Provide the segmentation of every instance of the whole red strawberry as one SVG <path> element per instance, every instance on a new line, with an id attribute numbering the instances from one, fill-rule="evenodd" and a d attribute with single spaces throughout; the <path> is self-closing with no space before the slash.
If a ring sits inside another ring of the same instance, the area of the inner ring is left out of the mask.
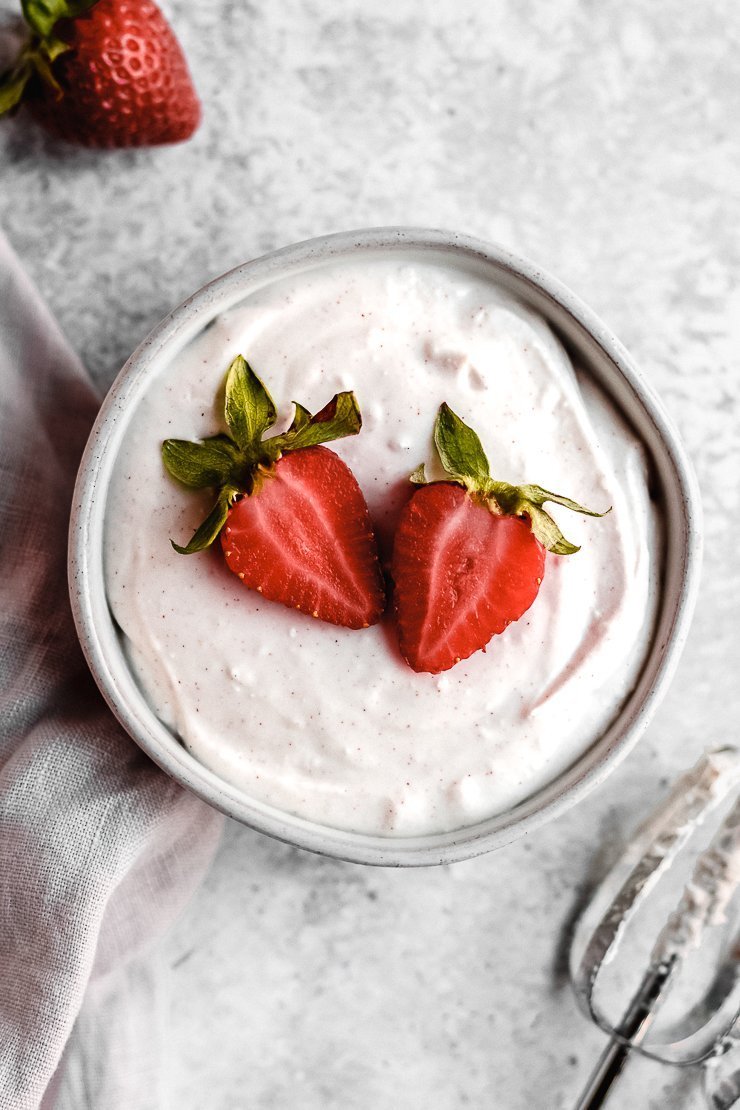
<path id="1" fill-rule="evenodd" d="M 443 403 L 436 419 L 434 439 L 442 465 L 451 480 L 426 484 L 423 466 L 411 478 L 419 487 L 405 507 L 396 532 L 391 571 L 395 586 L 395 604 L 400 647 L 404 658 L 415 671 L 437 673 L 448 669 L 487 645 L 493 635 L 501 633 L 527 611 L 536 598 L 545 570 L 545 550 L 561 555 L 573 553 L 579 549 L 567 541 L 542 505 L 550 500 L 587 515 L 600 516 L 568 499 L 533 485 L 515 486 L 491 478 L 487 459 L 477 434 Z"/>
<path id="2" fill-rule="evenodd" d="M 163 462 L 171 475 L 190 488 L 212 487 L 219 490 L 215 507 L 185 547 L 172 544 L 183 555 L 207 548 L 220 535 L 227 566 L 246 586 L 273 600 L 330 623 L 357 629 L 377 623 L 385 607 L 385 590 L 367 504 L 350 469 L 336 454 L 320 445 L 361 431 L 361 416 L 353 392 L 338 393 L 316 416 L 296 404 L 293 422 L 287 431 L 263 440 L 263 434 L 276 423 L 276 407 L 260 379 L 240 355 L 230 365 L 226 381 L 225 419 L 231 434 L 215 436 L 198 443 L 170 439 L 163 442 Z"/>
<path id="3" fill-rule="evenodd" d="M 0 85 L 0 114 L 23 100 L 39 123 L 55 137 L 88 147 L 117 148 L 175 143 L 190 138 L 200 122 L 201 110 L 181 47 L 159 8 L 150 0 L 23 0 L 24 14 L 33 34 L 13 70 Z"/>

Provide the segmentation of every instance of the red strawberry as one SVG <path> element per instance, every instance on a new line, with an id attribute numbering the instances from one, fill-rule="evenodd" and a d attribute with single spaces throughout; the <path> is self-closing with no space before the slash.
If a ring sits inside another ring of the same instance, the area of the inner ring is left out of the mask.
<path id="1" fill-rule="evenodd" d="M 497 516 L 458 485 L 441 481 L 420 488 L 408 503 L 396 533 L 392 570 L 395 583 L 399 639 L 402 653 L 414 671 L 442 672 L 486 645 L 490 639 L 524 614 L 536 597 L 544 573 L 545 551 L 524 519 L 512 516 Z"/>
<path id="2" fill-rule="evenodd" d="M 274 600 L 328 622 L 357 629 L 377 622 L 386 606 L 384 585 L 367 505 L 351 470 L 337 455 L 319 444 L 360 432 L 361 418 L 353 393 L 340 393 L 315 417 L 297 404 L 293 423 L 287 432 L 263 440 L 263 433 L 275 424 L 276 408 L 265 387 L 241 356 L 237 356 L 227 374 L 225 416 L 232 436 L 219 435 L 198 443 L 168 439 L 163 445 L 163 459 L 168 472 L 190 488 L 214 487 L 220 490 L 215 507 L 185 548 L 172 543 L 179 553 L 188 554 L 206 549 L 220 533 L 227 566 L 249 587 Z"/>
<path id="3" fill-rule="evenodd" d="M 220 538 L 228 566 L 249 587 L 262 593 L 265 597 L 288 604 L 330 623 L 361 629 L 377 621 L 384 607 L 375 541 L 365 500 L 352 472 L 335 453 L 317 445 L 284 455 L 276 462 L 271 476 L 264 479 L 257 494 L 240 499 L 232 508 Z"/>
<path id="4" fill-rule="evenodd" d="M 25 0 L 24 13 L 34 35 L 13 70 L 0 86 L 0 113 L 15 106 L 23 97 L 34 117 L 55 137 L 89 147 L 131 147 L 179 142 L 191 137 L 200 122 L 201 110 L 181 47 L 159 8 L 149 0 Z"/>
<path id="5" fill-rule="evenodd" d="M 549 500 L 589 515 L 599 516 L 572 501 L 532 485 L 517 487 L 490 478 L 488 462 L 477 435 L 443 403 L 435 425 L 435 441 L 442 465 L 452 480 L 426 484 L 422 466 L 411 478 L 420 486 L 405 507 L 396 532 L 392 562 L 398 634 L 402 654 L 414 671 L 436 673 L 446 670 L 486 646 L 490 639 L 522 616 L 535 600 L 544 574 L 546 548 L 556 554 L 571 554 L 579 549 L 566 541 L 542 504 Z"/>

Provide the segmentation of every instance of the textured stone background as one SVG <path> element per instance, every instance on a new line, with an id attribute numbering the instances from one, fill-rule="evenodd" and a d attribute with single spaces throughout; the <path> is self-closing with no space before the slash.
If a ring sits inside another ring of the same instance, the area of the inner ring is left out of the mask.
<path id="1" fill-rule="evenodd" d="M 612 325 L 665 401 L 693 456 L 705 498 L 707 549 L 700 606 L 679 675 L 646 739 L 608 783 L 572 812 L 523 842 L 472 863 L 417 873 L 376 872 L 299 853 L 232 824 L 206 885 L 159 953 L 172 1029 L 159 1081 L 178 1110 L 340 1107 L 344 1110 L 570 1108 L 603 1040 L 577 1013 L 565 976 L 563 938 L 589 884 L 668 781 L 707 745 L 737 738 L 740 595 L 734 516 L 740 499 L 740 137 L 740 12 L 734 0 L 685 5 L 669 0 L 496 0 L 290 1 L 176 0 L 166 6 L 188 54 L 207 114 L 199 135 L 183 148 L 99 155 L 55 147 L 19 118 L 0 124 L 0 222 L 97 381 L 105 388 L 128 353 L 169 308 L 211 276 L 277 245 L 341 228 L 394 223 L 445 226 L 498 241 L 555 272 Z M 693 1110 L 703 1105 L 694 1078 L 635 1062 L 609 1105 Z M 137 1022 L 132 992 L 126 1021 Z"/>

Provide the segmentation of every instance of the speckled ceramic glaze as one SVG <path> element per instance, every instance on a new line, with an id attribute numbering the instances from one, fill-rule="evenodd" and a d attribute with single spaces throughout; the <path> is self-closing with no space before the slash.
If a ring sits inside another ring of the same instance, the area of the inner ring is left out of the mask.
<path id="1" fill-rule="evenodd" d="M 113 712 L 140 746 L 169 774 L 213 805 L 254 828 L 299 846 L 357 862 L 393 865 L 417 865 L 456 861 L 500 846 L 569 807 L 603 779 L 642 735 L 671 677 L 686 636 L 697 584 L 700 546 L 698 496 L 690 467 L 660 404 L 640 378 L 615 338 L 572 294 L 535 267 L 485 243 L 441 231 L 389 228 L 338 234 L 290 247 L 241 266 L 203 288 L 164 320 L 127 362 L 105 401 L 84 454 L 76 488 L 70 534 L 70 583 L 73 609 L 80 639 L 92 671 Z M 466 259 L 488 273 L 491 279 L 541 315 L 630 423 L 647 448 L 664 518 L 665 548 L 661 595 L 655 634 L 637 685 L 608 729 L 566 773 L 510 811 L 457 831 L 414 837 L 381 837 L 335 830 L 291 815 L 252 799 L 198 763 L 156 717 L 131 675 L 107 602 L 103 568 L 103 524 L 110 476 L 127 422 L 154 374 L 218 315 L 255 290 L 321 262 L 412 251 Z"/>

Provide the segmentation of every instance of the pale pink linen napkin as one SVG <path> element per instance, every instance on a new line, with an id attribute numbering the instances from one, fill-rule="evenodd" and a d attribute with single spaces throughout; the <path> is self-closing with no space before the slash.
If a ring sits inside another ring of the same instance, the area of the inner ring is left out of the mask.
<path id="1" fill-rule="evenodd" d="M 0 232 L 0 1107 L 4 1110 L 26 1110 L 54 1104 L 49 1087 L 90 986 L 142 951 L 182 909 L 211 859 L 221 826 L 221 817 L 172 782 L 147 759 L 117 725 L 94 686 L 77 643 L 68 603 L 65 567 L 68 518 L 76 466 L 100 399 Z M 129 1082 L 120 1098 L 109 1095 L 99 1110 L 139 1109 Z"/>

